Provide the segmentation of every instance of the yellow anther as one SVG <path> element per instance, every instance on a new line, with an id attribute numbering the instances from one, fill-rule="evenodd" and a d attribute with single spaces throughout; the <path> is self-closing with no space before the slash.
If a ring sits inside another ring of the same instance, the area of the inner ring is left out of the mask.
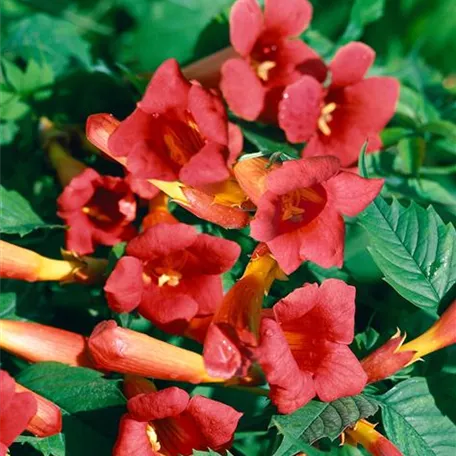
<path id="1" fill-rule="evenodd" d="M 269 61 L 260 62 L 256 67 L 256 72 L 259 78 L 263 80 L 263 81 L 267 81 L 269 77 L 269 71 L 276 67 L 276 62 L 267 60 Z"/>
<path id="2" fill-rule="evenodd" d="M 331 130 L 328 125 L 328 124 L 333 118 L 332 114 L 333 112 L 336 108 L 336 103 L 332 102 L 323 107 L 321 111 L 321 114 L 318 120 L 318 127 L 323 134 L 327 136 L 331 135 Z"/>
<path id="3" fill-rule="evenodd" d="M 153 426 L 149 424 L 148 424 L 146 429 L 146 433 L 147 435 L 153 451 L 157 452 L 161 449 L 161 445 L 158 441 L 158 437 L 156 432 Z"/>
<path id="4" fill-rule="evenodd" d="M 160 275 L 158 279 L 158 283 L 159 287 L 163 286 L 166 284 L 173 287 L 178 286 L 183 275 L 176 271 L 170 270 L 166 272 L 165 272 Z"/>

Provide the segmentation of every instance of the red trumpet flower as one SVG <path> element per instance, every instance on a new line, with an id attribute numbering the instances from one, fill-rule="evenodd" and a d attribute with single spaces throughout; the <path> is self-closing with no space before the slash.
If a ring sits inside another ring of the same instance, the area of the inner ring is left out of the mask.
<path id="1" fill-rule="evenodd" d="M 333 155 L 339 158 L 342 166 L 346 167 L 357 162 L 359 152 L 364 142 L 369 139 L 369 150 L 378 150 L 382 144 L 379 134 L 394 114 L 399 94 L 399 84 L 396 79 L 387 77 L 375 77 L 363 79 L 375 58 L 375 52 L 367 45 L 357 42 L 352 42 L 338 50 L 328 69 L 332 79 L 328 89 L 311 74 L 305 75 L 285 89 L 282 100 L 280 101 L 278 119 L 280 127 L 284 130 L 289 141 L 295 143 L 307 142 L 303 152 L 306 157 L 321 155 Z"/>
<path id="2" fill-rule="evenodd" d="M 113 450 L 114 456 L 129 456 L 135 454 L 140 454 L 146 456 L 165 456 L 191 455 L 194 450 L 203 450 L 212 449 L 216 451 L 223 451 L 231 446 L 235 429 L 242 414 L 225 404 L 198 395 L 191 398 L 185 391 L 176 387 L 171 387 L 160 391 L 137 395 L 128 400 L 127 406 L 129 413 L 124 415 L 121 420 L 118 439 Z"/>
<path id="3" fill-rule="evenodd" d="M 292 273 L 306 260 L 312 261 L 323 267 L 342 266 L 343 262 L 345 227 L 342 215 L 353 216 L 365 209 L 379 193 L 383 184 L 383 179 L 364 179 L 355 174 L 340 170 L 339 160 L 334 157 L 314 157 L 284 162 L 281 167 L 268 168 L 268 160 L 259 158 L 241 161 L 235 166 L 235 172 L 241 186 L 257 206 L 257 211 L 254 219 L 251 223 L 251 234 L 255 239 L 266 242 L 273 255 L 286 274 Z M 253 160 L 256 160 L 255 175 L 250 175 Z M 263 177 L 260 178 L 261 165 Z"/>
<path id="4" fill-rule="evenodd" d="M 85 171 L 73 178 L 63 191 L 58 200 L 58 215 L 70 226 L 66 233 L 66 245 L 69 250 L 81 255 L 92 253 L 96 245 L 113 245 L 122 241 L 131 239 L 136 234 L 136 230 L 131 224 L 136 215 L 136 202 L 132 192 L 124 179 L 110 176 L 101 176 L 94 169 L 88 168 Z"/>
<path id="5" fill-rule="evenodd" d="M 222 299 L 223 290 L 220 274 L 230 269 L 234 264 L 240 253 L 240 247 L 234 242 L 205 234 L 198 234 L 193 227 L 183 224 L 162 224 L 152 226 L 128 243 L 126 250 L 127 255 L 120 259 L 104 287 L 110 307 L 117 312 L 128 312 L 138 307 L 140 313 L 158 326 L 172 332 L 181 332 L 193 317 L 212 314 Z"/>
<path id="6" fill-rule="evenodd" d="M 260 330 L 260 345 L 255 353 L 270 385 L 271 391 L 271 399 L 277 406 L 280 413 L 290 413 L 307 403 L 316 393 L 322 401 L 332 401 L 340 397 L 358 394 L 363 390 L 367 377 L 360 364 L 347 345 L 352 342 L 354 335 L 355 289 L 336 279 L 328 279 L 319 287 L 315 284 L 308 284 L 294 291 L 273 307 L 273 318 L 266 317 L 262 319 Z"/>
<path id="7" fill-rule="evenodd" d="M 325 71 L 318 55 L 297 37 L 307 28 L 312 15 L 312 5 L 306 0 L 266 0 L 264 14 L 256 0 L 237 0 L 232 8 L 230 18 L 230 37 L 232 45 L 240 57 L 227 60 L 222 66 L 220 87 L 231 110 L 237 115 L 247 120 L 256 120 L 259 116 L 263 120 L 276 122 L 278 104 L 285 87 L 299 79 L 304 70 L 317 76 Z"/>
<path id="8" fill-rule="evenodd" d="M 32 419 L 36 414 L 38 409 L 37 402 L 32 393 L 26 392 L 16 392 L 14 380 L 10 377 L 8 373 L 4 371 L 0 371 L 0 401 L 1 405 L 0 410 L 0 456 L 4 456 L 8 453 L 8 448 L 13 442 L 27 427 Z"/>
<path id="9" fill-rule="evenodd" d="M 171 181 L 179 180 L 188 185 L 204 190 L 214 184 L 222 182 L 229 178 L 230 174 L 229 168 L 240 153 L 242 145 L 240 129 L 233 126 L 229 128 L 226 112 L 220 100 L 197 84 L 192 84 L 183 77 L 178 64 L 175 60 L 168 60 L 159 67 L 152 78 L 143 98 L 138 104 L 138 108 L 116 128 L 108 140 L 108 147 L 114 157 L 124 157 L 127 169 L 137 178 Z M 235 141 L 230 140 L 234 135 Z"/>

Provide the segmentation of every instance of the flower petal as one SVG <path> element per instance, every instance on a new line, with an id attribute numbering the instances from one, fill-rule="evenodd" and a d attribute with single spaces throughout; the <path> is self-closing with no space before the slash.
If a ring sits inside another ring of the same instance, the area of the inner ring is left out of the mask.
<path id="1" fill-rule="evenodd" d="M 265 26 L 268 32 L 275 33 L 281 36 L 298 36 L 305 30 L 311 21 L 313 9 L 311 4 L 306 0 L 265 0 L 265 10 L 264 14 Z"/>
<path id="2" fill-rule="evenodd" d="M 158 456 L 158 453 L 153 450 L 146 432 L 148 423 L 146 422 L 141 422 L 131 418 L 129 414 L 124 414 L 120 421 L 118 437 L 113 450 L 113 456 L 129 456 L 137 454 L 143 456 Z"/>
<path id="3" fill-rule="evenodd" d="M 300 230 L 295 230 L 281 235 L 267 242 L 267 244 L 272 254 L 277 261 L 281 269 L 288 275 L 295 271 L 305 260 L 301 258 L 300 251 L 302 242 L 303 242 Z M 253 226 L 252 229 L 252 237 L 253 233 Z"/>
<path id="4" fill-rule="evenodd" d="M 140 303 L 143 295 L 143 281 L 142 277 L 143 271 L 143 266 L 140 260 L 131 256 L 124 256 L 118 262 L 109 277 L 104 287 L 105 294 L 110 308 L 117 312 L 129 312 L 136 308 Z"/>
<path id="5" fill-rule="evenodd" d="M 87 255 L 95 251 L 92 227 L 86 215 L 81 212 L 74 212 L 67 215 L 60 212 L 58 214 L 63 218 L 69 227 L 65 233 L 65 243 L 67 250 L 75 252 L 79 255 Z"/>
<path id="6" fill-rule="evenodd" d="M 226 164 L 226 160 L 227 148 L 216 143 L 208 142 L 204 146 L 196 155 L 192 156 L 190 160 L 181 168 L 179 175 L 180 180 L 187 185 L 201 189 L 211 184 L 222 182 L 228 179 L 230 174 Z"/>
<path id="7" fill-rule="evenodd" d="M 244 119 L 253 121 L 259 116 L 264 107 L 265 90 L 261 82 L 253 70 L 246 61 L 239 59 L 230 59 L 222 65 L 220 88 L 231 110 L 238 116 Z"/>
<path id="8" fill-rule="evenodd" d="M 229 156 L 227 162 L 228 167 L 232 167 L 241 153 L 243 149 L 243 137 L 242 130 L 236 125 L 230 122 L 228 124 L 228 140 Z"/>
<path id="9" fill-rule="evenodd" d="M 343 87 L 354 84 L 362 80 L 373 63 L 375 59 L 375 52 L 372 48 L 365 44 L 360 42 L 351 42 L 338 50 L 329 66 L 331 73 L 331 87 Z"/>
<path id="10" fill-rule="evenodd" d="M 96 187 L 100 186 L 102 183 L 102 178 L 93 168 L 87 168 L 80 174 L 72 179 L 70 183 L 66 186 L 57 201 L 59 209 L 59 212 L 69 212 L 83 207 L 90 199 L 94 195 Z"/>
<path id="11" fill-rule="evenodd" d="M 187 409 L 187 411 L 196 423 L 200 431 L 206 439 L 208 447 L 217 451 L 227 449 L 231 445 L 236 428 L 242 413 L 237 412 L 234 408 L 220 402 L 198 395 L 190 399 Z"/>
<path id="12" fill-rule="evenodd" d="M 327 403 L 342 397 L 351 396 L 358 394 L 363 390 L 367 380 L 367 376 L 358 360 L 347 346 L 329 342 L 325 342 L 326 355 L 321 359 L 317 370 L 314 376 L 315 389 L 319 398 Z"/>
<path id="13" fill-rule="evenodd" d="M 129 399 L 127 405 L 128 410 L 133 419 L 140 421 L 150 421 L 159 420 L 170 417 L 176 416 L 184 412 L 189 404 L 190 397 L 186 391 L 177 387 L 170 387 L 159 391 L 143 394 L 139 394 Z"/>
<path id="14" fill-rule="evenodd" d="M 150 82 L 142 99 L 137 105 L 140 109 L 150 114 L 158 113 L 162 114 L 171 109 L 187 109 L 188 101 L 188 96 L 191 85 L 182 74 L 178 62 L 174 59 L 170 59 L 163 62 L 155 72 Z"/>
<path id="15" fill-rule="evenodd" d="M 252 50 L 263 28 L 263 15 L 259 5 L 256 0 L 237 0 L 231 8 L 230 19 L 230 40 L 232 45 L 239 54 L 244 57 L 248 56 Z"/>
<path id="16" fill-rule="evenodd" d="M 186 292 L 198 303 L 197 316 L 209 315 L 213 314 L 223 298 L 223 289 L 221 277 L 220 275 L 201 275 L 185 281 L 185 286 Z"/>
<path id="17" fill-rule="evenodd" d="M 369 179 L 363 178 L 353 173 L 347 172 L 342 172 L 327 181 L 324 185 L 330 202 L 341 214 L 349 216 L 355 216 L 366 208 L 375 198 L 381 191 L 384 181 L 383 179 Z"/>
<path id="18" fill-rule="evenodd" d="M 194 227 L 180 223 L 178 224 L 170 224 L 162 223 L 149 228 L 140 234 L 134 239 L 129 242 L 126 249 L 127 254 L 143 260 L 148 260 L 162 256 L 166 256 L 184 249 L 188 247 L 196 241 L 197 237 L 197 233 Z"/>
<path id="19" fill-rule="evenodd" d="M 315 396 L 315 392 L 310 375 L 300 370 L 291 352 L 287 342 L 279 326 L 274 320 L 267 318 L 263 318 L 260 329 L 260 345 L 255 351 L 256 357 L 264 372 L 271 389 L 270 394 L 271 400 L 277 407 L 280 413 L 291 413 L 306 404 Z"/>
<path id="20" fill-rule="evenodd" d="M 324 94 L 324 90 L 321 84 L 317 80 L 310 76 L 304 75 L 298 81 L 286 87 L 279 105 L 278 122 L 280 127 L 285 133 L 288 140 L 293 143 L 298 143 L 306 141 L 315 133 L 321 112 L 321 105 L 323 101 Z"/>
<path id="21" fill-rule="evenodd" d="M 228 121 L 226 111 L 220 98 L 198 85 L 193 84 L 189 91 L 188 102 L 188 108 L 192 114 L 196 122 L 201 133 L 208 139 L 222 145 L 228 146 Z"/>

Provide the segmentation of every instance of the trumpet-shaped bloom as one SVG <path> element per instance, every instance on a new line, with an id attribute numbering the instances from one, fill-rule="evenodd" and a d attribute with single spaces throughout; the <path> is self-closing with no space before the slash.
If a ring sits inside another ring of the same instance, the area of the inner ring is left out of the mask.
<path id="1" fill-rule="evenodd" d="M 172 181 L 178 180 L 193 187 L 204 189 L 229 178 L 231 165 L 241 151 L 242 143 L 238 141 L 242 135 L 237 127 L 229 127 L 226 113 L 222 103 L 216 96 L 196 83 L 192 84 L 184 78 L 176 61 L 171 59 L 163 63 L 154 74 L 145 93 L 136 110 L 117 127 L 108 140 L 108 146 L 114 157 L 125 157 L 127 170 L 136 178 Z M 234 135 L 235 141 L 230 141 Z"/>
<path id="2" fill-rule="evenodd" d="M 258 240 L 266 243 L 285 274 L 289 274 L 295 271 L 304 260 L 312 261 L 323 267 L 342 266 L 343 262 L 345 227 L 342 215 L 353 216 L 365 209 L 379 193 L 383 184 L 383 179 L 365 179 L 353 173 L 341 171 L 339 160 L 335 157 L 314 157 L 284 162 L 281 167 L 267 170 L 267 159 L 251 159 L 263 164 L 265 178 L 259 178 L 257 169 L 255 183 L 249 184 L 259 186 L 254 196 L 257 206 L 257 211 L 254 219 L 251 223 L 251 235 Z M 235 172 L 246 193 L 250 195 L 252 191 L 250 187 L 243 185 L 243 180 L 248 180 L 251 166 L 245 164 L 251 160 L 245 160 L 236 165 Z"/>
<path id="3" fill-rule="evenodd" d="M 70 226 L 66 233 L 66 248 L 81 255 L 92 253 L 97 245 L 113 245 L 122 241 L 131 239 L 136 234 L 136 230 L 131 224 L 136 215 L 136 202 L 133 194 L 126 182 L 121 178 L 99 175 L 95 170 L 88 168 L 69 182 L 58 199 L 58 215 Z"/>
<path id="4" fill-rule="evenodd" d="M 9 447 L 13 442 L 27 427 L 30 421 L 37 414 L 37 403 L 32 393 L 26 392 L 15 392 L 15 382 L 6 371 L 0 371 L 0 401 L 1 405 L 0 410 L 0 456 L 5 456 Z"/>
<path id="5" fill-rule="evenodd" d="M 115 445 L 113 455 L 118 456 L 129 456 L 135 454 L 147 456 L 165 456 L 191 455 L 194 450 L 203 450 L 212 449 L 216 451 L 222 451 L 230 447 L 237 424 L 242 414 L 231 407 L 220 402 L 197 395 L 191 398 L 185 391 L 176 387 L 171 387 L 160 391 L 137 395 L 128 400 L 127 406 L 129 413 L 123 416 L 121 420 L 118 439 Z"/>
<path id="6" fill-rule="evenodd" d="M 169 331 L 181 332 L 193 317 L 212 314 L 222 299 L 222 284 L 220 274 L 230 269 L 234 264 L 240 253 L 239 245 L 231 241 L 204 234 L 198 234 L 193 227 L 183 224 L 162 224 L 152 226 L 128 243 L 126 250 L 127 255 L 120 259 L 104 287 L 110 307 L 117 312 L 128 312 L 137 307 L 140 313 L 158 326 Z"/>
<path id="7" fill-rule="evenodd" d="M 376 430 L 374 425 L 363 419 L 357 422 L 353 428 L 346 429 L 345 433 L 347 438 L 346 440 L 350 445 L 357 446 L 358 443 L 362 445 L 372 456 L 403 456 L 403 455 L 396 446 Z"/>
<path id="8" fill-rule="evenodd" d="M 211 382 L 218 382 L 222 380 L 209 376 L 205 369 L 202 356 L 198 354 L 148 336 L 142 333 L 119 327 L 114 320 L 100 322 L 93 331 L 88 341 L 90 354 L 97 368 L 126 374 L 130 374 L 160 379 L 184 381 L 192 383 Z"/>
<path id="9" fill-rule="evenodd" d="M 263 318 L 260 330 L 260 345 L 256 350 L 257 359 L 264 371 L 271 388 L 271 399 L 277 406 L 280 413 L 290 413 L 307 403 L 316 393 L 322 401 L 332 401 L 338 398 L 360 393 L 366 384 L 366 375 L 357 359 L 348 347 L 354 336 L 355 289 L 336 279 L 328 279 L 319 287 L 315 284 L 308 284 L 292 292 L 273 307 L 274 318 Z"/>
<path id="10" fill-rule="evenodd" d="M 220 87 L 231 110 L 237 115 L 247 120 L 256 120 L 259 116 L 263 120 L 275 122 L 277 117 L 277 109 L 284 87 L 299 79 L 303 71 L 309 72 L 317 77 L 324 76 L 324 67 L 317 54 L 297 37 L 307 28 L 312 15 L 312 5 L 306 0 L 266 0 L 264 14 L 256 0 L 237 0 L 231 9 L 230 20 L 230 41 L 239 56 L 228 60 L 222 65 Z"/>
<path id="11" fill-rule="evenodd" d="M 287 87 L 279 104 L 278 120 L 280 127 L 284 130 L 289 141 L 295 143 L 307 142 L 303 152 L 304 156 L 309 157 L 319 155 L 333 155 L 339 158 L 342 166 L 346 167 L 355 163 L 364 142 L 369 139 L 368 150 L 378 150 L 382 144 L 379 134 L 394 114 L 399 94 L 399 84 L 396 79 L 388 77 L 375 77 L 363 79 L 375 58 L 375 52 L 367 45 L 357 42 L 353 42 L 339 49 L 328 68 L 331 78 L 331 84 L 327 88 L 311 74 L 307 74 Z"/>

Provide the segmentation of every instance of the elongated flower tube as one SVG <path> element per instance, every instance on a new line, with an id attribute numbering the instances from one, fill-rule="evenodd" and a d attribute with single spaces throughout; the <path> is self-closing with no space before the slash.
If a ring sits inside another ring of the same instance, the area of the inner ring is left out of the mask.
<path id="1" fill-rule="evenodd" d="M 242 278 L 229 290 L 215 314 L 207 332 L 204 344 L 204 359 L 206 368 L 211 375 L 218 376 L 228 379 L 234 376 L 245 376 L 252 362 L 251 349 L 258 345 L 259 330 L 263 298 L 268 292 L 274 280 L 283 276 L 275 260 L 271 255 L 265 244 L 260 244 L 255 250 Z"/>
<path id="2" fill-rule="evenodd" d="M 38 437 L 48 437 L 60 433 L 62 429 L 62 414 L 60 408 L 50 401 L 38 394 L 15 382 L 15 389 L 16 393 L 28 393 L 32 394 L 36 401 L 37 405 L 37 411 L 30 421 L 27 426 L 27 430 Z"/>
<path id="3" fill-rule="evenodd" d="M 363 419 L 356 423 L 354 427 L 346 429 L 345 433 L 347 437 L 346 442 L 356 447 L 359 442 L 372 456 L 402 456 L 402 454 L 396 446 L 376 430 L 374 425 Z"/>
<path id="4" fill-rule="evenodd" d="M 61 329 L 32 322 L 15 321 L 2 319 L 0 322 L 0 348 L 1 348 L 13 354 L 30 362 L 52 361 L 59 362 L 73 366 L 93 367 L 93 364 L 89 358 L 86 349 L 86 338 L 82 335 Z"/>
<path id="5" fill-rule="evenodd" d="M 152 381 L 140 376 L 128 374 L 124 376 L 123 387 L 123 391 L 126 398 L 129 399 L 140 394 L 155 392 L 158 390 L 155 385 Z"/>
<path id="6" fill-rule="evenodd" d="M 439 319 L 423 334 L 411 341 L 404 344 L 406 335 L 401 336 L 400 331 L 391 338 L 388 342 L 377 349 L 362 360 L 361 363 L 368 376 L 368 382 L 371 383 L 384 379 L 392 375 L 406 366 L 411 364 L 426 355 L 456 343 L 456 301 L 453 301 Z"/>
<path id="7" fill-rule="evenodd" d="M 56 260 L 42 256 L 35 252 L 4 241 L 0 241 L 0 277 L 12 279 L 22 280 L 30 282 L 43 281 L 75 282 L 89 284 L 102 281 L 107 264 L 106 260 L 86 256 L 80 257 L 65 251 L 62 252 L 64 260 Z"/>
<path id="8" fill-rule="evenodd" d="M 220 382 L 224 380 L 210 376 L 205 369 L 202 356 L 198 354 L 167 343 L 138 332 L 119 327 L 114 320 L 102 322 L 96 326 L 88 342 L 90 353 L 95 364 L 99 368 L 126 374 L 131 374 L 160 379 L 184 381 L 192 383 L 213 382 Z"/>
<path id="9" fill-rule="evenodd" d="M 209 185 L 203 190 L 182 183 L 176 180 L 163 180 L 159 178 L 149 178 L 130 175 L 129 182 L 132 189 L 142 197 L 149 199 L 157 195 L 160 190 L 169 196 L 173 201 L 198 217 L 227 228 L 239 229 L 245 227 L 249 221 L 249 215 L 243 208 L 243 203 L 248 199 L 234 179 L 230 177 L 223 182 Z M 126 167 L 126 157 L 115 155 L 110 148 L 109 139 L 120 125 L 119 121 L 109 114 L 97 114 L 89 117 L 87 123 L 87 136 L 91 142 L 108 156 Z M 232 141 L 236 146 L 236 150 L 242 148 L 242 139 L 236 139 L 238 135 L 229 128 L 227 133 L 233 137 Z"/>
<path id="10" fill-rule="evenodd" d="M 170 212 L 168 208 L 168 204 L 169 198 L 165 193 L 161 192 L 149 201 L 149 211 L 146 217 L 143 219 L 142 224 L 143 229 L 145 229 L 160 223 L 174 224 L 179 222 Z"/>
<path id="11" fill-rule="evenodd" d="M 118 438 L 113 451 L 114 456 L 129 456 L 135 454 L 147 456 L 168 456 L 189 455 L 193 454 L 193 450 L 205 450 L 209 448 L 219 451 L 223 451 L 231 446 L 235 429 L 242 414 L 225 404 L 197 395 L 191 398 L 185 391 L 176 387 L 171 387 L 159 391 L 149 390 L 143 393 L 135 394 L 130 398 L 127 404 L 128 412 L 121 419 Z M 147 381 L 143 379 L 143 384 L 137 385 L 141 390 Z"/>
<path id="12" fill-rule="evenodd" d="M 35 398 L 31 392 L 17 392 L 15 389 L 15 383 L 13 379 L 7 372 L 2 370 L 0 374 L 0 456 L 5 456 L 8 451 L 8 447 L 13 443 L 17 436 L 21 434 L 27 427 L 32 419 L 37 414 L 37 403 Z"/>

